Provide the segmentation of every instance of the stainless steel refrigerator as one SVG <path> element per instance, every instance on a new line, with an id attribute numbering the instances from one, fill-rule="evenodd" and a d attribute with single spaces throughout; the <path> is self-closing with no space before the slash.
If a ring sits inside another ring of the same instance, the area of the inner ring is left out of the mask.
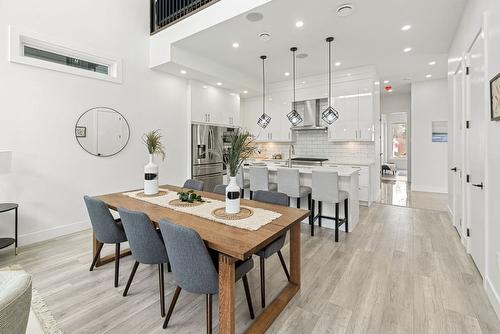
<path id="1" fill-rule="evenodd" d="M 223 136 L 226 128 L 216 126 L 197 124 L 192 124 L 192 178 L 198 180 L 204 181 L 204 191 L 212 191 L 216 184 L 223 184 L 223 174 L 224 170 L 222 157 L 217 152 L 223 145 Z"/>

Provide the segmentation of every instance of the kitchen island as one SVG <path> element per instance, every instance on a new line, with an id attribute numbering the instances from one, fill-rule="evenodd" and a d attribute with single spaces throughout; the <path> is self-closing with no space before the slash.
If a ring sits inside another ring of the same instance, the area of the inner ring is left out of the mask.
<path id="1" fill-rule="evenodd" d="M 312 170 L 326 170 L 338 172 L 339 178 L 339 189 L 349 192 L 349 233 L 355 228 L 359 221 L 359 168 L 355 168 L 346 166 L 330 167 L 319 167 L 299 167 L 300 179 L 301 185 L 308 186 L 312 186 Z M 262 162 L 254 164 L 258 166 L 267 166 L 270 174 L 270 182 L 277 182 L 276 177 L 277 168 L 287 168 L 285 167 L 276 165 L 272 162 L 264 163 Z M 323 206 L 323 215 L 333 217 L 334 215 L 334 204 L 324 203 Z M 335 224 L 333 220 L 326 219 L 322 219 L 322 226 L 325 227 L 335 229 Z M 343 206 L 341 204 L 340 218 L 344 218 Z M 245 173 L 247 173 L 251 164 L 244 166 Z M 293 198 L 290 205 L 295 206 L 295 200 Z M 303 223 L 308 223 L 308 220 L 304 220 Z M 340 229 L 344 229 L 343 225 Z M 306 204 L 306 201 L 301 202 Z"/>

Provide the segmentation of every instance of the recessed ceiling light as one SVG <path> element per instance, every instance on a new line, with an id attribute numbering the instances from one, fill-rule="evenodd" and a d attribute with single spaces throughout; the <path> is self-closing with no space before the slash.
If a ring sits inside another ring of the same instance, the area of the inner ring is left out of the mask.
<path id="1" fill-rule="evenodd" d="M 290 72 L 285 72 L 284 75 L 286 76 L 290 76 Z"/>
<path id="2" fill-rule="evenodd" d="M 203 88 L 206 89 L 209 87 L 205 85 L 204 84 Z"/>
<path id="3" fill-rule="evenodd" d="M 405 25 L 400 29 L 403 31 L 407 31 L 411 29 L 413 27 L 410 25 Z"/>
<path id="4" fill-rule="evenodd" d="M 246 18 L 247 20 L 253 22 L 261 21 L 263 19 L 264 15 L 258 12 L 253 12 L 248 14 L 247 13 Z"/>
<path id="5" fill-rule="evenodd" d="M 336 61 L 335 66 L 337 66 L 337 67 L 341 65 L 341 62 L 337 62 Z"/>
<path id="6" fill-rule="evenodd" d="M 272 100 L 271 96 L 270 98 L 268 98 L 269 101 L 273 101 Z"/>
<path id="7" fill-rule="evenodd" d="M 240 43 L 234 42 L 232 45 L 233 48 L 239 48 L 240 45 L 238 44 Z"/>
<path id="8" fill-rule="evenodd" d="M 379 81 L 375 81 L 374 84 L 376 85 L 380 85 L 380 82 Z"/>
<path id="9" fill-rule="evenodd" d="M 424 77 L 429 78 L 433 77 L 432 76 L 431 74 L 428 74 Z"/>
<path id="10" fill-rule="evenodd" d="M 303 59 L 308 57 L 308 54 L 304 53 L 299 53 L 301 54 L 297 54 L 296 57 L 296 58 Z"/>
<path id="11" fill-rule="evenodd" d="M 407 53 L 413 50 L 412 49 L 411 47 L 410 47 L 408 47 L 404 49 L 403 52 Z"/>
<path id="12" fill-rule="evenodd" d="M 217 82 L 217 86 L 221 86 L 223 84 L 221 82 Z"/>
<path id="13" fill-rule="evenodd" d="M 354 11 L 354 5 L 350 3 L 346 3 L 339 6 L 338 6 L 336 11 L 337 15 L 341 17 L 345 17 L 351 15 Z"/>
<path id="14" fill-rule="evenodd" d="M 185 74 L 186 74 L 188 73 L 184 70 L 181 70 L 180 73 L 184 75 Z"/>
<path id="15" fill-rule="evenodd" d="M 243 94 L 248 94 L 248 92 L 249 91 L 245 90 L 244 89 Z"/>
<path id="16" fill-rule="evenodd" d="M 436 61 L 430 61 L 428 64 L 431 66 L 435 65 L 436 63 Z"/>
<path id="17" fill-rule="evenodd" d="M 384 80 L 383 83 L 385 84 L 387 84 L 391 81 L 387 80 Z"/>
<path id="18" fill-rule="evenodd" d="M 300 83 L 305 84 L 306 84 L 306 81 L 303 81 Z"/>
<path id="19" fill-rule="evenodd" d="M 295 24 L 296 27 L 299 28 L 303 27 L 304 26 L 304 22 L 302 21 L 297 21 Z"/>
<path id="20" fill-rule="evenodd" d="M 264 33 L 266 32 L 262 33 L 259 35 L 259 39 L 262 41 L 269 41 L 271 39 L 271 35 L 268 33 Z"/>

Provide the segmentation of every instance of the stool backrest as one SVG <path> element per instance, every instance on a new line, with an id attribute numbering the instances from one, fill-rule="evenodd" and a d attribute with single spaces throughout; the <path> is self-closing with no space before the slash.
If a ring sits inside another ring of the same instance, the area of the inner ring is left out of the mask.
<path id="1" fill-rule="evenodd" d="M 237 173 L 236 178 L 237 185 L 242 189 L 244 188 L 244 173 L 243 166 L 240 166 L 240 167 Z"/>
<path id="2" fill-rule="evenodd" d="M 130 248 L 133 256 L 138 262 L 146 264 L 159 264 L 168 262 L 168 256 L 164 244 L 160 235 L 156 230 L 149 218 L 145 213 L 127 210 L 123 208 L 118 209 L 128 239 Z"/>
<path id="3" fill-rule="evenodd" d="M 227 186 L 223 184 L 219 184 L 214 187 L 213 193 L 214 193 L 218 194 L 223 195 L 225 196 L 226 192 L 226 188 Z"/>
<path id="4" fill-rule="evenodd" d="M 164 239 L 173 273 L 177 284 L 183 289 L 191 293 L 204 294 L 214 294 L 218 293 L 218 276 L 217 271 L 210 255 L 203 241 L 197 232 L 193 229 L 174 224 L 166 220 L 161 220 L 159 224 Z"/>
<path id="5" fill-rule="evenodd" d="M 330 203 L 339 203 L 338 173 L 338 172 L 322 170 L 312 170 L 312 199 L 318 201 Z"/>
<path id="6" fill-rule="evenodd" d="M 115 243 L 125 241 L 124 231 L 117 226 L 113 217 L 110 211 L 104 202 L 98 199 L 87 196 L 84 196 L 84 199 L 93 229 L 97 240 L 103 243 Z"/>
<path id="7" fill-rule="evenodd" d="M 268 169 L 267 167 L 253 166 L 249 168 L 250 174 L 250 191 L 265 190 L 269 190 L 269 178 Z"/>
<path id="8" fill-rule="evenodd" d="M 279 192 L 270 191 L 258 190 L 260 191 L 256 191 L 253 195 L 253 200 L 267 203 L 272 204 L 287 206 L 288 206 L 288 197 L 286 194 Z"/>
<path id="9" fill-rule="evenodd" d="M 298 198 L 300 195 L 300 178 L 299 169 L 295 168 L 277 168 L 277 175 L 278 191 L 283 193 L 289 196 Z"/>
<path id="10" fill-rule="evenodd" d="M 204 186 L 204 182 L 199 180 L 187 179 L 189 180 L 186 180 L 183 186 L 183 188 L 200 191 L 203 191 Z"/>

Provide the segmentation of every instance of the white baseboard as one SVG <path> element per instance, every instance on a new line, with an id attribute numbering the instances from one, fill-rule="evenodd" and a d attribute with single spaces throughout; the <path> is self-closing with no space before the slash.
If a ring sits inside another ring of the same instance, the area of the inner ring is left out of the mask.
<path id="1" fill-rule="evenodd" d="M 87 229 L 92 228 L 89 220 L 84 221 L 78 222 L 49 229 L 30 233 L 21 235 L 19 235 L 19 245 L 23 246 L 55 238 L 61 236 L 81 231 Z"/>
<path id="2" fill-rule="evenodd" d="M 412 184 L 411 186 L 411 190 L 414 191 L 424 192 L 443 193 L 445 194 L 449 192 L 448 191 L 446 188 L 429 186 L 423 185 L 418 185 Z"/>
<path id="3" fill-rule="evenodd" d="M 486 276 L 484 280 L 484 287 L 486 291 L 486 293 L 493 307 L 498 318 L 500 319 L 500 298 L 497 292 L 491 282 L 488 276 Z"/>

